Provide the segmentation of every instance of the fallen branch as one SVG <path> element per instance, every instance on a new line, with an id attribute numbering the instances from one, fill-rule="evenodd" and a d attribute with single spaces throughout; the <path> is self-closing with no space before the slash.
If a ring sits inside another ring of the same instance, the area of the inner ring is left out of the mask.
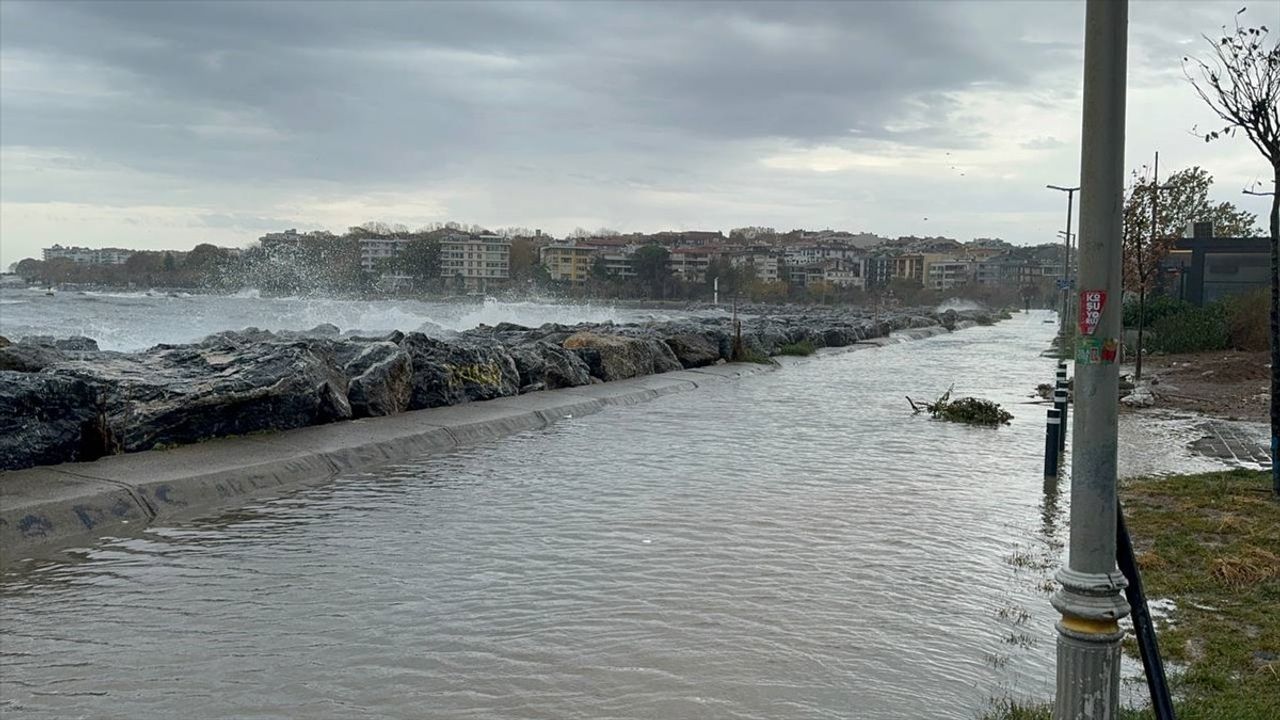
<path id="1" fill-rule="evenodd" d="M 1013 416 L 998 404 L 990 401 L 971 397 L 960 398 L 954 401 L 950 398 L 955 386 L 951 386 L 936 402 L 916 404 L 908 395 L 907 399 L 913 410 L 914 415 L 926 410 L 932 418 L 968 424 L 996 426 L 1009 423 Z"/>

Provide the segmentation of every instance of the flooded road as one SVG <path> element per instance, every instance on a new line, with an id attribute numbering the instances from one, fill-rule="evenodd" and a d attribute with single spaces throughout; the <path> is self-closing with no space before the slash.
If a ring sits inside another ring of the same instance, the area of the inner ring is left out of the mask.
<path id="1" fill-rule="evenodd" d="M 927 340 L 804 360 L 776 372 L 621 408 L 492 443 L 357 474 L 238 511 L 112 541 L 59 562 L 15 569 L 0 583 L 0 708 L 8 718 L 208 718 L 972 718 L 993 696 L 1044 697 L 1052 686 L 1053 629 L 1046 577 L 1059 561 L 1067 501 L 1041 479 L 1045 406 L 1025 404 L 1036 384 L 1053 378 L 1053 361 L 1040 357 L 1055 328 L 1035 315 Z M 954 382 L 957 394 L 993 398 L 1015 413 L 1013 424 L 993 431 L 913 418 L 903 396 L 934 398 Z M 1144 471 L 1178 460 L 1175 452 L 1142 458 Z"/>

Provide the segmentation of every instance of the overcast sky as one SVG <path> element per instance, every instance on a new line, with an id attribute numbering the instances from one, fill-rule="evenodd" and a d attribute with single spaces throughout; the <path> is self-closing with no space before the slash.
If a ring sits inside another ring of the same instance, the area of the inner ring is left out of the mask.
<path id="1" fill-rule="evenodd" d="M 1083 2 L 702 3 L 250 3 L 4 2 L 0 4 L 0 262 L 6 265 L 53 243 L 184 249 L 201 242 L 241 246 L 267 231 L 287 228 L 336 230 L 372 219 L 413 226 L 448 219 L 491 226 L 521 225 L 563 235 L 578 226 L 626 230 L 826 227 L 891 235 L 997 236 L 1021 244 L 1051 241 L 1064 222 L 1066 198 L 1043 185 L 1076 183 L 1078 174 Z M 1182 76 L 1181 59 L 1232 18 L 1242 2 L 1135 2 L 1131 6 L 1127 164 L 1138 166 L 1159 148 L 1163 169 L 1202 165 L 1216 177 L 1215 195 L 1265 215 L 1264 200 L 1240 196 L 1243 185 L 1267 174 L 1263 160 L 1243 138 L 1206 145 L 1189 131 L 1214 121 Z M 1274 21 L 1261 1 L 1244 16 Z"/>

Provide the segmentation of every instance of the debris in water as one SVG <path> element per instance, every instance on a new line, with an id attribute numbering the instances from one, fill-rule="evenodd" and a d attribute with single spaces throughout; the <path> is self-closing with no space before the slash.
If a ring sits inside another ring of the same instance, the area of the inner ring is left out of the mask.
<path id="1" fill-rule="evenodd" d="M 983 399 L 968 397 L 952 400 L 950 398 L 954 389 L 954 385 L 935 402 L 917 404 L 909 396 L 906 398 L 916 414 L 926 410 L 932 418 L 968 424 L 997 426 L 1008 423 L 1013 418 L 1012 414 L 1002 408 L 999 404 Z"/>

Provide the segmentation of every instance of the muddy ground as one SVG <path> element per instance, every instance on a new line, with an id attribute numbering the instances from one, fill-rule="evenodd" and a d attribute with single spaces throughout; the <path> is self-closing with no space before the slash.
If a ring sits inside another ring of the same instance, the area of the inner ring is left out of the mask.
<path id="1" fill-rule="evenodd" d="M 1227 419 L 1264 422 L 1269 418 L 1269 382 L 1270 364 L 1268 352 L 1217 351 L 1213 352 L 1149 356 L 1144 359 L 1143 377 L 1152 381 L 1151 389 L 1156 398 L 1156 408 L 1182 409 Z M 1132 367 L 1126 367 L 1123 372 L 1132 373 Z"/>

